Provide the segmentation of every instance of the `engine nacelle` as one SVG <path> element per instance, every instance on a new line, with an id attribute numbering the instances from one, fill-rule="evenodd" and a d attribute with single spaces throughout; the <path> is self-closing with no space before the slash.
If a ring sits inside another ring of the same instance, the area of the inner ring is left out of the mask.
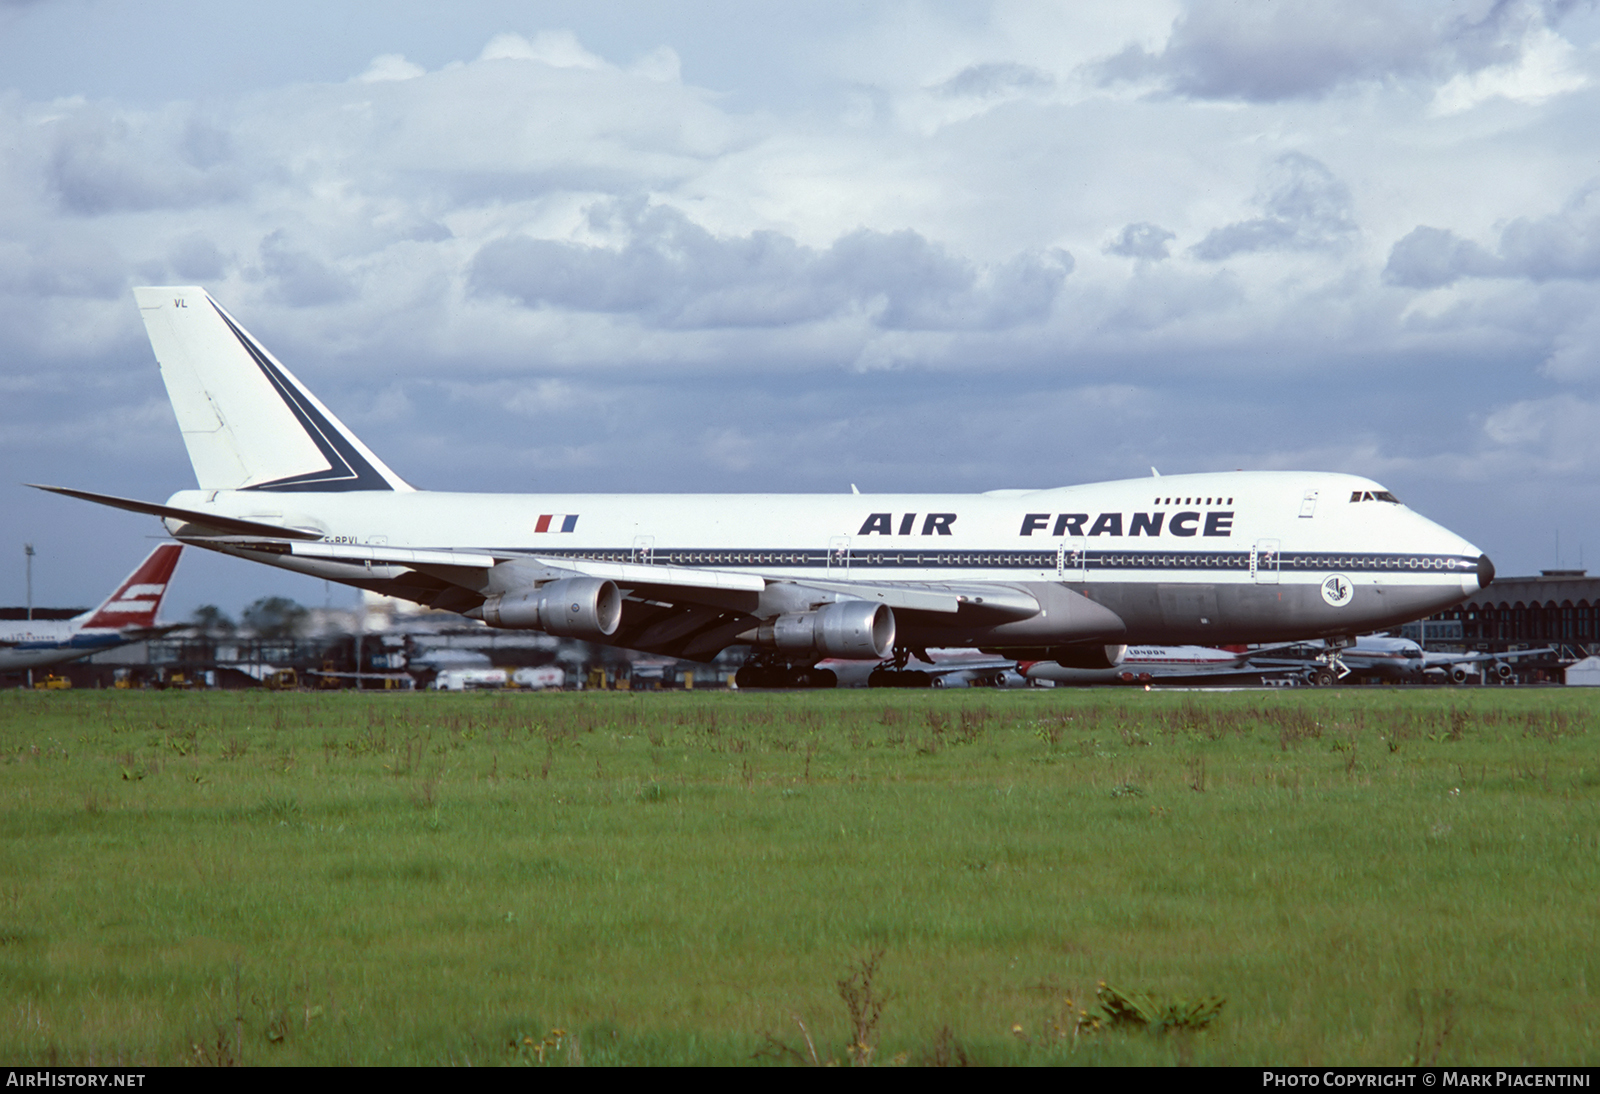
<path id="1" fill-rule="evenodd" d="M 1077 669 L 1110 669 L 1121 665 L 1126 657 L 1127 645 L 1097 645 L 1081 647 L 1056 648 L 1051 651 L 1054 660 L 1063 667 Z"/>
<path id="2" fill-rule="evenodd" d="M 616 632 L 620 624 L 623 597 L 615 583 L 609 580 L 589 578 L 570 578 L 547 583 L 533 589 L 489 597 L 480 609 L 481 618 L 492 627 L 539 630 L 552 635 L 602 641 Z"/>
<path id="3" fill-rule="evenodd" d="M 801 656 L 820 655 L 824 657 L 865 660 L 887 658 L 893 650 L 896 623 L 889 606 L 863 601 L 847 601 L 827 605 L 814 611 L 784 614 L 760 625 L 755 636 L 757 645 Z"/>

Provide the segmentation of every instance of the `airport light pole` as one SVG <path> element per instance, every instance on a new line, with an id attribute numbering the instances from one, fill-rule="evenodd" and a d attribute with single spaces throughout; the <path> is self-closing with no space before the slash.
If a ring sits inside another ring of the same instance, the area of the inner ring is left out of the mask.
<path id="1" fill-rule="evenodd" d="M 26 602 L 27 606 L 27 619 L 31 624 L 32 618 L 32 598 L 31 567 L 35 552 L 34 547 L 31 543 L 25 543 Z M 30 693 L 34 684 L 32 668 L 29 668 L 27 674 L 27 683 Z"/>

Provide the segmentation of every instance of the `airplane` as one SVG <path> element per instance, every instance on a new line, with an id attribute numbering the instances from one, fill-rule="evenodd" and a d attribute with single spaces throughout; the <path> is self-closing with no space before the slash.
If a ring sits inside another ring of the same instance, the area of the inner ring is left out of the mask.
<path id="1" fill-rule="evenodd" d="M 1045 489 L 1010 489 L 963 495 L 861 494 L 798 495 L 480 494 L 417 490 L 395 473 L 201 287 L 143 287 L 134 292 L 198 482 L 160 504 L 56 486 L 39 488 L 159 518 L 175 539 L 207 549 L 467 615 L 494 627 L 531 629 L 702 662 L 736 643 L 755 647 L 752 667 L 779 681 L 827 684 L 813 666 L 828 658 L 909 660 L 911 649 L 973 647 L 1001 657 L 1113 668 L 1131 643 L 1224 644 L 1327 638 L 1335 643 L 1451 607 L 1491 582 L 1494 566 L 1479 548 L 1412 511 L 1376 482 L 1348 474 L 1287 472 L 1198 473 Z"/>
<path id="2" fill-rule="evenodd" d="M 159 544 L 99 607 L 63 621 L 0 621 L 0 672 L 12 672 L 72 661 L 127 644 L 158 637 L 173 630 L 177 626 L 157 626 L 154 620 L 182 550 L 182 544 L 167 543 Z"/>
<path id="3" fill-rule="evenodd" d="M 1292 647 L 1274 656 L 1270 651 L 1251 651 L 1257 665 L 1303 666 L 1308 683 L 1330 685 L 1345 679 L 1369 679 L 1392 683 L 1418 684 L 1433 680 L 1464 684 L 1479 673 L 1472 666 L 1479 666 L 1500 680 L 1510 680 L 1516 673 L 1511 662 L 1520 658 L 1555 653 L 1552 647 L 1497 653 L 1459 653 L 1429 652 L 1413 639 L 1375 634 L 1361 636 L 1350 646 L 1339 651 L 1339 657 L 1349 671 L 1343 677 L 1318 661 L 1324 651 L 1316 644 Z"/>
<path id="4" fill-rule="evenodd" d="M 1075 685 L 1125 683 L 1139 684 L 1197 680 L 1215 683 L 1227 680 L 1260 682 L 1264 676 L 1285 676 L 1294 671 L 1287 668 L 1263 668 L 1252 663 L 1252 650 L 1237 651 L 1190 645 L 1176 646 L 1130 645 L 1120 665 L 1104 668 L 1081 668 L 1061 665 L 1051 661 L 1023 662 L 1017 670 L 1026 680 Z M 1347 657 L 1348 649 L 1340 652 Z"/>
<path id="5" fill-rule="evenodd" d="M 826 659 L 816 665 L 812 672 L 832 672 L 834 682 L 820 681 L 819 686 L 927 688 L 965 687 L 1002 687 L 1026 684 L 1016 673 L 1017 663 L 1014 659 L 981 655 L 970 649 L 910 650 L 912 660 L 921 661 L 929 667 L 895 666 L 893 661 Z M 765 682 L 758 676 L 747 676 L 744 682 L 740 682 L 736 673 L 735 683 L 742 687 L 761 687 Z"/>

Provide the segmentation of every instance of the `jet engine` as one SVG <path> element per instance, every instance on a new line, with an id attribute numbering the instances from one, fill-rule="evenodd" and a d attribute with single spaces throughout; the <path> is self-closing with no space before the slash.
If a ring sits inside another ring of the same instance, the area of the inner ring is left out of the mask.
<path id="1" fill-rule="evenodd" d="M 1106 669 L 1118 667 L 1126 657 L 1127 645 L 1093 645 L 1093 646 L 1057 648 L 1051 650 L 1051 656 L 1061 667 L 1077 669 Z"/>
<path id="2" fill-rule="evenodd" d="M 761 624 L 753 634 L 755 644 L 795 655 L 867 660 L 887 658 L 893 650 L 895 634 L 895 621 L 891 609 L 886 605 L 863 601 L 846 601 L 826 605 L 814 611 L 783 614 Z"/>
<path id="3" fill-rule="evenodd" d="M 593 578 L 570 578 L 547 583 L 532 589 L 492 596 L 485 601 L 478 613 L 485 622 L 494 627 L 539 630 L 552 635 L 602 641 L 615 633 L 620 623 L 623 597 L 614 581 Z"/>

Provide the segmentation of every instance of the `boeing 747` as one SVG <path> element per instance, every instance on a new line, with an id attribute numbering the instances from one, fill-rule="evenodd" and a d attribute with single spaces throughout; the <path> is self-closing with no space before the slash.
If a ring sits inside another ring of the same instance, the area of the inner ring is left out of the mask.
<path id="1" fill-rule="evenodd" d="M 1379 484 L 1350 474 L 1233 471 L 982 494 L 692 495 L 586 494 L 518 495 L 419 491 L 390 469 L 231 315 L 199 287 L 136 288 L 138 303 L 199 484 L 159 504 L 55 487 L 56 492 L 159 517 L 180 542 L 472 616 L 494 627 L 531 629 L 704 662 L 731 644 L 751 644 L 773 683 L 815 681 L 814 665 L 825 658 L 906 660 L 913 649 L 968 646 L 1008 658 L 1089 667 L 1115 667 L 1129 643 L 1218 645 L 1352 636 L 1433 614 L 1488 585 L 1494 567 L 1479 548 L 1407 508 Z"/>

